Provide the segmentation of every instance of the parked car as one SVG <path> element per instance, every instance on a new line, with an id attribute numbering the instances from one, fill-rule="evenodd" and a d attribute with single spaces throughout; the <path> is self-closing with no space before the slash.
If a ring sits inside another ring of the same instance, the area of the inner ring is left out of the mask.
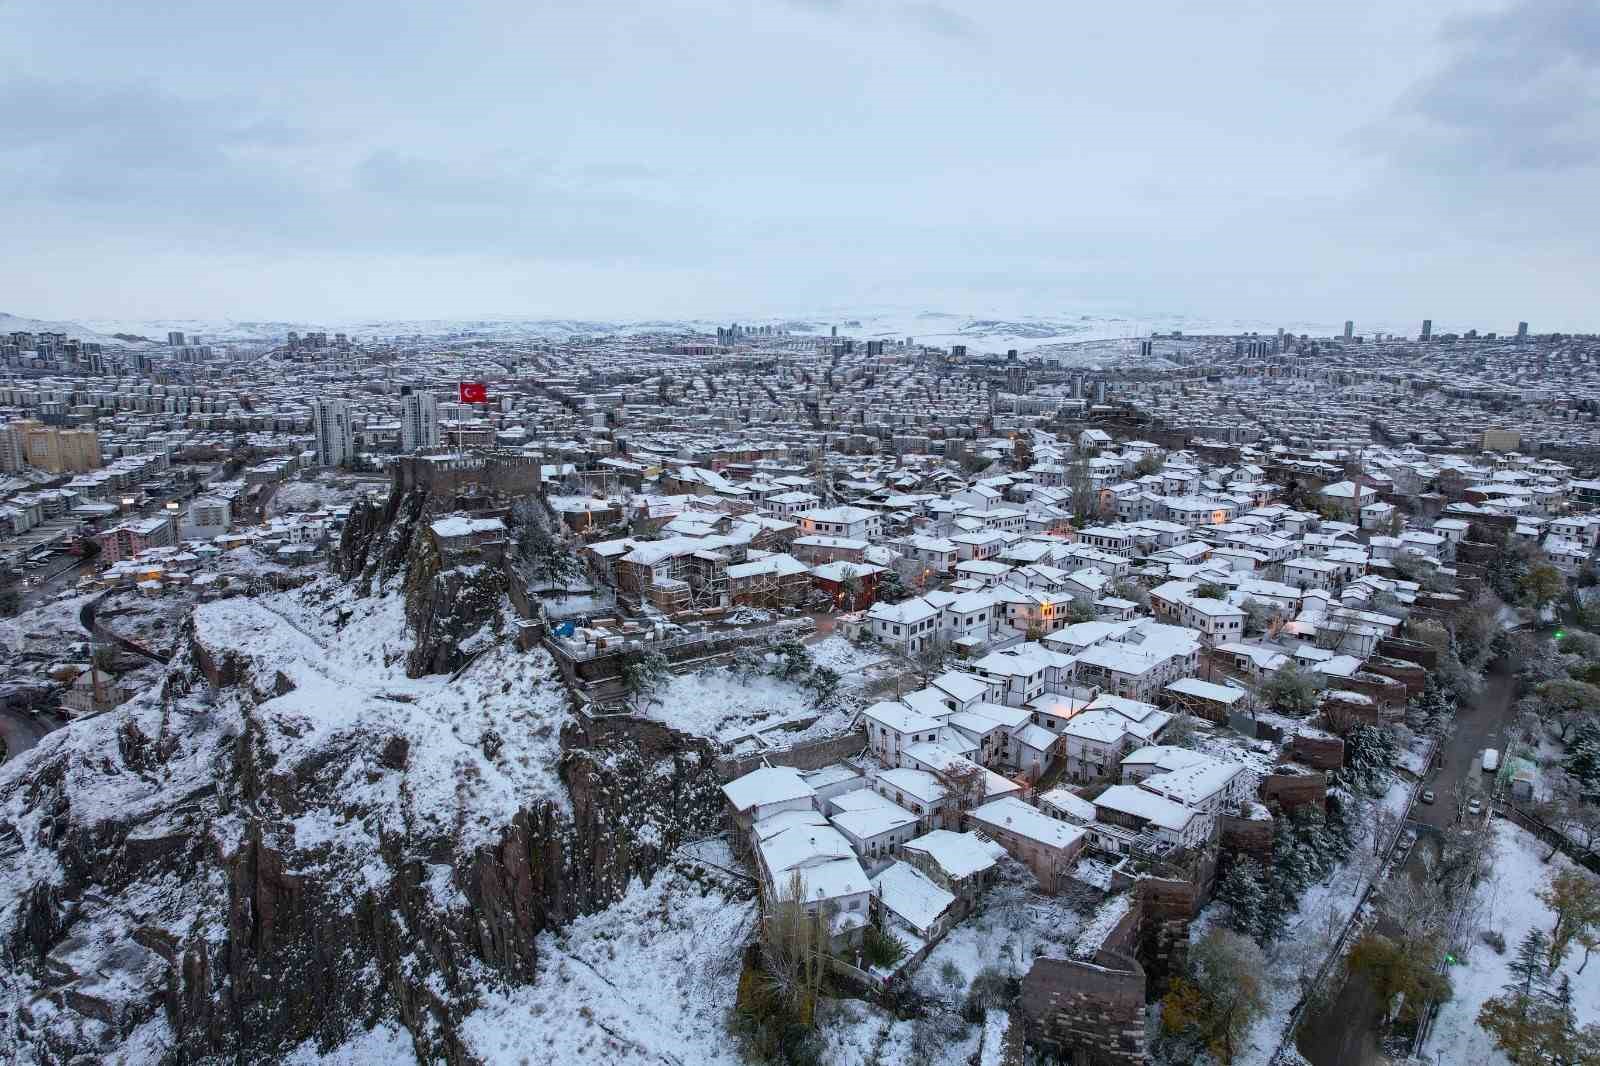
<path id="1" fill-rule="evenodd" d="M 1483 805 L 1481 799 L 1474 797 L 1468 802 L 1467 809 L 1469 814 L 1475 816 L 1483 814 Z"/>
<path id="2" fill-rule="evenodd" d="M 1495 772 L 1498 768 L 1500 759 L 1499 752 L 1495 749 L 1484 749 L 1481 762 L 1482 770 L 1490 773 Z"/>
<path id="3" fill-rule="evenodd" d="M 1424 789 L 1420 797 L 1422 804 L 1433 804 L 1436 800 L 1436 796 L 1434 790 L 1430 789 Z"/>

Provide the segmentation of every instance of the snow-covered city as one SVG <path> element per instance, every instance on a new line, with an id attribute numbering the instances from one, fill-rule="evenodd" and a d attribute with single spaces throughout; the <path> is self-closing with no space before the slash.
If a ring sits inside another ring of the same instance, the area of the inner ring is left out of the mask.
<path id="1" fill-rule="evenodd" d="M 1600 212 L 1600 9 L 1589 0 L 1356 0 L 1336 5 L 809 0 L 159 5 L 0 1 L 0 202 L 7 205 L 0 263 L 0 1064 L 77 1066 L 1600 1066 Z"/>

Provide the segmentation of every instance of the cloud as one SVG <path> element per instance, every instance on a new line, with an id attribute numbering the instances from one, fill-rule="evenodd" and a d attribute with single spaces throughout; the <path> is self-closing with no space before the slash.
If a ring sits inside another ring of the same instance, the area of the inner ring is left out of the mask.
<path id="1" fill-rule="evenodd" d="M 1362 132 L 1360 143 L 1396 164 L 1469 178 L 1473 172 L 1574 170 L 1600 164 L 1600 5 L 1590 0 L 1523 0 L 1502 11 L 1451 20 L 1438 35 L 1446 56 L 1443 66 L 1405 92 L 1391 113 Z"/>
<path id="2" fill-rule="evenodd" d="M 987 36 L 975 20 L 936 0 L 913 0 L 901 3 L 883 4 L 867 0 L 782 0 L 787 4 L 796 8 L 832 17 L 845 17 L 861 23 L 875 22 L 906 25 L 932 36 L 970 43 L 982 40 Z"/>
<path id="3" fill-rule="evenodd" d="M 388 311 L 440 315 L 519 310 L 506 296 L 527 292 L 585 314 L 684 313 L 873 300 L 974 307 L 992 294 L 1060 312 L 1086 302 L 1331 321 L 1413 310 L 1506 306 L 1501 318 L 1580 319 L 1590 304 L 1558 279 L 1594 276 L 1600 240 L 1582 181 L 1594 173 L 1594 15 L 1588 4 L 1546 0 L 1481 15 L 1486 0 L 1349 0 L 1339 5 L 1237 4 L 1226 21 L 1188 0 L 1085 6 L 1050 0 L 542 0 L 472 0 L 448 10 L 378 2 L 122 5 L 102 0 L 0 0 L 0 200 L 8 211 L 0 289 L 17 311 L 48 318 L 206 314 L 291 318 L 307 298 L 340 318 Z"/>
<path id="4" fill-rule="evenodd" d="M 903 4 L 900 10 L 904 17 L 913 23 L 935 34 L 959 40 L 971 41 L 980 39 L 983 35 L 977 24 L 971 19 L 942 4 L 929 1 Z"/>

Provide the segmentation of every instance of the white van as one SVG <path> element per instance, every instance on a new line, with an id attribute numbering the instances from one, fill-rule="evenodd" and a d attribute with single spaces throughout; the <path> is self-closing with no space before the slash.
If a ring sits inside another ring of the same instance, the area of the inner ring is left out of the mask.
<path id="1" fill-rule="evenodd" d="M 1483 753 L 1481 763 L 1483 772 L 1494 773 L 1498 768 L 1500 757 L 1497 749 L 1485 749 Z"/>

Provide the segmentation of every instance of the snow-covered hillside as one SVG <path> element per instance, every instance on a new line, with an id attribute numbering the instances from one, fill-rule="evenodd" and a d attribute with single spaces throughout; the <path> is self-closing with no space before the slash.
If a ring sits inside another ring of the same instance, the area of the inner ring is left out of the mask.
<path id="1" fill-rule="evenodd" d="M 825 336 L 836 326 L 840 335 L 864 339 L 914 339 L 919 343 L 937 346 L 966 345 L 972 354 L 999 353 L 1014 348 L 1025 354 L 1059 354 L 1075 343 L 1120 340 L 1181 331 L 1190 334 L 1235 334 L 1251 331 L 1274 335 L 1280 326 L 1295 334 L 1328 335 L 1342 330 L 1342 323 L 1247 318 L 1164 311 L 1122 311 L 1085 308 L 1044 312 L 1020 311 L 834 307 L 795 313 L 742 315 L 736 312 L 678 319 L 610 320 L 546 318 L 511 314 L 464 318 L 392 319 L 353 318 L 316 321 L 206 319 L 85 319 L 83 324 L 53 324 L 68 332 L 101 337 L 117 332 L 162 340 L 174 329 L 210 342 L 278 342 L 290 331 L 344 332 L 356 338 L 408 337 L 556 341 L 576 336 L 635 336 L 645 334 L 713 334 L 717 327 L 736 322 L 748 326 L 773 326 L 799 334 Z M 1402 332 L 1408 327 L 1390 323 L 1360 323 L 1360 331 Z M 1101 361 L 1116 362 L 1120 348 L 1097 353 Z M 0 329 L 53 328 L 50 323 L 6 327 L 0 317 Z"/>
<path id="2" fill-rule="evenodd" d="M 128 343 L 108 334 L 119 330 L 102 331 L 96 328 L 75 322 L 41 320 L 0 312 L 0 335 L 15 332 L 42 333 L 63 333 L 69 337 L 88 342 L 124 346 Z"/>

